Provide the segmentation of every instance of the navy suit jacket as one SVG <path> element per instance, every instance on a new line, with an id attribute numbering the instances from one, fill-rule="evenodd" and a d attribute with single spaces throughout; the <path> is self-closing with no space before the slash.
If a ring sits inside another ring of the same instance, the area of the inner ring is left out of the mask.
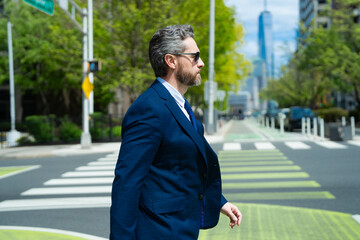
<path id="1" fill-rule="evenodd" d="M 197 121 L 197 131 L 181 110 L 169 92 L 157 79 L 149 89 L 142 94 L 131 106 L 125 116 L 122 128 L 122 143 L 115 171 L 115 177 L 112 190 L 111 221 L 110 239 L 133 240 L 142 240 L 197 239 L 200 228 L 204 229 L 214 227 L 218 222 L 220 210 L 226 201 L 221 192 L 221 179 L 219 165 L 217 156 L 204 137 L 204 129 L 201 123 Z"/>

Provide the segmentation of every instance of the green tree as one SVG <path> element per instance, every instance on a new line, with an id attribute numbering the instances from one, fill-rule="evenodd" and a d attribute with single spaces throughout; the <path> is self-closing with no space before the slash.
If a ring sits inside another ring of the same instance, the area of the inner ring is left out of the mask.
<path id="1" fill-rule="evenodd" d="M 273 98 L 286 106 L 293 105 L 305 105 L 314 108 L 318 107 L 323 98 L 330 95 L 334 91 L 339 91 L 349 93 L 353 93 L 357 103 L 358 111 L 360 108 L 360 24 L 354 20 L 360 21 L 360 16 L 354 14 L 356 9 L 360 9 L 360 0 L 345 0 L 336 2 L 335 9 L 327 12 L 328 16 L 333 20 L 330 29 L 315 28 L 309 33 L 305 40 L 301 39 L 298 50 L 294 54 L 289 65 L 284 69 L 283 74 L 278 81 L 270 81 L 268 88 L 261 93 L 263 97 L 269 99 Z"/>
<path id="2" fill-rule="evenodd" d="M 111 1 L 100 0 L 94 2 L 94 56 L 102 62 L 103 69 L 94 76 L 95 89 L 94 94 L 96 111 L 105 112 L 109 103 L 113 100 L 115 88 L 120 87 L 128 93 L 132 101 L 149 86 L 155 78 L 148 59 L 148 43 L 154 32 L 160 28 L 173 24 L 193 24 L 197 41 L 202 53 L 201 58 L 207 64 L 208 41 L 209 1 L 205 0 L 199 0 L 194 8 L 194 2 L 189 0 L 133 0 Z M 82 78 L 82 36 L 80 32 L 56 5 L 54 16 L 47 15 L 21 1 L 14 1 L 6 0 L 6 12 L 9 16 L 14 26 L 13 30 L 15 69 L 15 79 L 17 86 L 26 91 L 31 91 L 40 96 L 41 106 L 38 114 L 45 114 L 54 113 L 58 115 L 81 116 L 82 92 L 81 88 Z M 243 56 L 235 51 L 237 44 L 243 40 L 243 30 L 241 26 L 236 24 L 234 19 L 235 11 L 225 6 L 222 0 L 216 0 L 215 79 L 219 84 L 219 88 L 228 91 L 234 89 L 239 86 L 239 80 L 247 76 L 250 66 Z M 203 87 L 193 88 L 189 91 L 191 100 L 199 106 L 203 106 Z M 7 56 L 0 55 L 0 82 L 8 80 Z M 6 19 L 0 19 L 0 39 L 6 39 Z M 6 42 L 0 45 L 0 51 L 8 51 Z M 207 79 L 207 65 L 202 73 L 205 82 Z M 81 7 L 85 7 L 86 1 L 76 0 Z"/>

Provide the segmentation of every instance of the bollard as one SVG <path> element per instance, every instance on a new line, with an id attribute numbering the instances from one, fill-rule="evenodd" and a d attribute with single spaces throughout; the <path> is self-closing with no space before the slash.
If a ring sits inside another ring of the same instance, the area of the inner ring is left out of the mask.
<path id="1" fill-rule="evenodd" d="M 342 126 L 346 126 L 346 118 L 344 116 L 341 118 L 342 122 Z"/>
<path id="2" fill-rule="evenodd" d="M 302 120 L 301 125 L 302 130 L 302 134 L 305 135 L 305 118 L 304 117 L 300 120 Z"/>
<path id="3" fill-rule="evenodd" d="M 280 116 L 280 133 L 283 134 L 284 134 L 284 116 L 282 113 Z"/>
<path id="4" fill-rule="evenodd" d="M 324 140 L 324 119 L 321 118 L 319 119 L 320 123 L 320 136 L 321 140 Z"/>
<path id="5" fill-rule="evenodd" d="M 311 133 L 311 125 L 310 118 L 305 119 L 307 120 L 307 135 L 310 135 Z"/>
<path id="6" fill-rule="evenodd" d="M 355 118 L 352 116 L 350 119 L 351 127 L 351 132 L 353 138 L 355 135 Z"/>
<path id="7" fill-rule="evenodd" d="M 266 128 L 270 127 L 269 120 L 268 116 L 267 118 L 266 116 L 266 122 L 265 127 L 268 127 Z"/>
<path id="8" fill-rule="evenodd" d="M 271 127 L 274 131 L 275 127 L 275 120 L 272 116 L 271 121 Z"/>
<path id="9" fill-rule="evenodd" d="M 317 118 L 314 118 L 313 121 L 313 134 L 315 138 L 317 137 L 318 133 Z"/>

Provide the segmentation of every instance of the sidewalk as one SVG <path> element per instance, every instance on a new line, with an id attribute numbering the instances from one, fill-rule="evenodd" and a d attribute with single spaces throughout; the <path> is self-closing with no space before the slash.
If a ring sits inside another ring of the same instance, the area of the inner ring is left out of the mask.
<path id="1" fill-rule="evenodd" d="M 0 148 L 0 160 L 4 159 L 17 158 L 37 158 L 42 157 L 61 156 L 65 156 L 83 154 L 105 153 L 108 152 L 118 152 L 120 148 L 121 142 L 112 142 L 108 143 L 92 143 L 91 148 L 87 149 L 83 149 L 80 144 L 49 145 L 25 146 Z M 225 123 L 222 127 L 218 129 L 218 132 L 212 135 L 206 135 L 205 133 L 205 138 L 211 143 L 223 141 L 226 132 L 230 129 L 232 125 L 232 121 Z"/>
<path id="2" fill-rule="evenodd" d="M 109 143 L 92 143 L 91 148 L 83 149 L 80 144 L 58 145 L 50 145 L 32 146 L 8 147 L 0 149 L 0 160 L 4 159 L 15 158 L 33 158 L 44 157 L 59 156 L 63 156 L 83 154 L 89 154 L 110 152 L 114 152 L 119 151 L 121 143 L 119 142 L 113 142 Z"/>

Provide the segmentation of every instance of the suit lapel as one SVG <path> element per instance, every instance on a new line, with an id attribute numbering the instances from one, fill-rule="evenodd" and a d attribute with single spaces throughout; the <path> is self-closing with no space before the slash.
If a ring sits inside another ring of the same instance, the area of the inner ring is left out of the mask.
<path id="1" fill-rule="evenodd" d="M 192 139 L 197 146 L 204 158 L 206 164 L 206 155 L 205 146 L 203 140 L 192 124 L 186 117 L 177 104 L 175 100 L 168 91 L 159 81 L 155 80 L 155 81 L 152 86 L 154 88 L 161 98 L 165 100 L 164 103 L 176 120 L 188 134 Z"/>

